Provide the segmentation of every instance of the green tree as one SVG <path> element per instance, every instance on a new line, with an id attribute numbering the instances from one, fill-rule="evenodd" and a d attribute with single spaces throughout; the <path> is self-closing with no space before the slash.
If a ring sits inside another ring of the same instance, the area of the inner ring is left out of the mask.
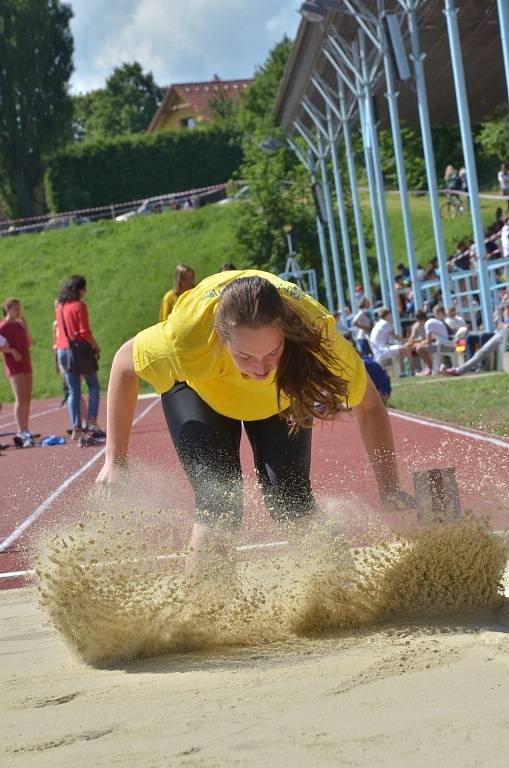
<path id="1" fill-rule="evenodd" d="M 249 196 L 238 207 L 236 234 L 240 259 L 244 262 L 274 272 L 281 271 L 285 264 L 287 254 L 286 229 L 291 227 L 293 243 L 302 267 L 317 267 L 319 258 L 314 207 L 308 173 L 290 149 L 281 149 L 271 154 L 264 151 L 261 145 L 269 137 L 280 139 L 283 147 L 282 136 L 274 120 L 274 109 L 281 81 L 292 45 L 286 36 L 273 48 L 264 64 L 255 74 L 254 81 L 242 95 L 239 110 L 234 120 L 243 137 L 244 161 L 237 175 L 250 189 Z"/>
<path id="2" fill-rule="evenodd" d="M 104 88 L 74 97 L 74 134 L 78 141 L 85 139 L 111 137 L 132 133 L 142 132 L 146 130 L 165 92 L 155 83 L 152 73 L 144 73 L 140 64 L 135 61 L 116 68 L 107 80 Z"/>
<path id="3" fill-rule="evenodd" d="M 35 193 L 41 183 L 44 169 L 44 158 L 70 136 L 72 104 L 68 91 L 68 83 L 73 70 L 73 42 L 69 25 L 73 14 L 70 6 L 57 0 L 0 0 L 0 190 L 11 216 L 33 216 Z"/>

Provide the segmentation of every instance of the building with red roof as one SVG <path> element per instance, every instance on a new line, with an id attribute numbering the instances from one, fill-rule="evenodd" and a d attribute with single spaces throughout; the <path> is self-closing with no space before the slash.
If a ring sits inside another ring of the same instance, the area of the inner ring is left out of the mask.
<path id="1" fill-rule="evenodd" d="M 222 80 L 215 74 L 213 81 L 174 84 L 170 85 L 147 130 L 151 133 L 169 129 L 180 130 L 194 127 L 197 123 L 209 121 L 212 115 L 211 100 L 215 98 L 237 100 L 241 92 L 247 88 L 253 79 L 233 80 Z"/>

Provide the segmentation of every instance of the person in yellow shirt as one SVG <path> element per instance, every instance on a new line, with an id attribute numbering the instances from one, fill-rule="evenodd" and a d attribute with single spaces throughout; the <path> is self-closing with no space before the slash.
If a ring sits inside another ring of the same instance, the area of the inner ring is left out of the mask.
<path id="1" fill-rule="evenodd" d="M 355 412 L 383 502 L 388 509 L 409 504 L 410 497 L 400 490 L 393 439 L 387 410 L 355 349 L 337 332 L 333 315 L 295 285 L 256 269 L 213 274 L 182 296 L 168 320 L 140 332 L 117 351 L 112 367 L 108 392 L 108 419 L 105 463 L 96 481 L 101 484 L 115 484 L 126 467 L 129 437 L 137 398 L 139 377 L 148 381 L 160 395 L 168 427 L 179 458 L 195 493 L 196 515 L 186 562 L 186 574 L 198 575 L 203 554 L 217 529 L 237 529 L 242 515 L 240 444 L 242 424 L 253 449 L 257 474 L 271 517 L 295 530 L 301 520 L 318 513 L 310 484 L 312 421 L 334 420 L 351 408 Z"/>
<path id="2" fill-rule="evenodd" d="M 180 295 L 195 287 L 195 273 L 193 269 L 187 265 L 183 264 L 179 264 L 176 268 L 173 283 L 173 288 L 165 293 L 161 301 L 159 311 L 159 322 L 165 321 L 172 311 Z"/>

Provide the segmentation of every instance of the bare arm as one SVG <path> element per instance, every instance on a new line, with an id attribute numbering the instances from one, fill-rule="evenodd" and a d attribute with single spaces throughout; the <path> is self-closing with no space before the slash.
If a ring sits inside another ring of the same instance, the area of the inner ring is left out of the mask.
<path id="1" fill-rule="evenodd" d="M 374 385 L 368 376 L 366 391 L 363 400 L 354 410 L 357 417 L 362 438 L 365 447 L 374 473 L 382 501 L 389 495 L 399 490 L 399 480 L 392 431 L 387 410 Z"/>
<path id="2" fill-rule="evenodd" d="M 20 352 L 16 349 L 11 347 L 7 344 L 2 345 L 4 346 L 0 346 L 0 353 L 7 354 L 11 354 L 16 362 L 18 362 L 22 360 L 22 356 Z"/>
<path id="3" fill-rule="evenodd" d="M 107 483 L 114 482 L 117 478 L 119 470 L 125 467 L 127 460 L 128 446 L 138 394 L 139 381 L 134 369 L 133 356 L 133 340 L 131 339 L 122 346 L 115 355 L 111 370 L 108 389 L 107 404 L 107 437 L 105 463 L 97 479 L 98 483 Z"/>
<path id="4" fill-rule="evenodd" d="M 32 336 L 27 322 L 23 316 L 21 320 L 26 332 L 28 341 L 28 346 L 31 347 L 33 342 Z"/>

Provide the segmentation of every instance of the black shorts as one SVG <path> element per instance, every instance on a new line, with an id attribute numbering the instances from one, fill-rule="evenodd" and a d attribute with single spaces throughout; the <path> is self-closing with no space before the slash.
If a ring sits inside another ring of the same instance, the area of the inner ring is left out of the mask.
<path id="1" fill-rule="evenodd" d="M 242 422 L 252 448 L 257 477 L 262 489 L 266 505 L 272 518 L 281 522 L 292 520 L 315 512 L 316 508 L 309 477 L 311 458 L 311 428 L 303 428 L 290 437 L 288 424 L 277 415 L 263 420 L 243 422 L 220 415 L 209 406 L 185 383 L 179 382 L 161 396 L 165 417 L 177 453 L 195 493 L 197 521 L 204 524 L 236 527 L 241 523 L 243 506 L 240 446 Z"/>

